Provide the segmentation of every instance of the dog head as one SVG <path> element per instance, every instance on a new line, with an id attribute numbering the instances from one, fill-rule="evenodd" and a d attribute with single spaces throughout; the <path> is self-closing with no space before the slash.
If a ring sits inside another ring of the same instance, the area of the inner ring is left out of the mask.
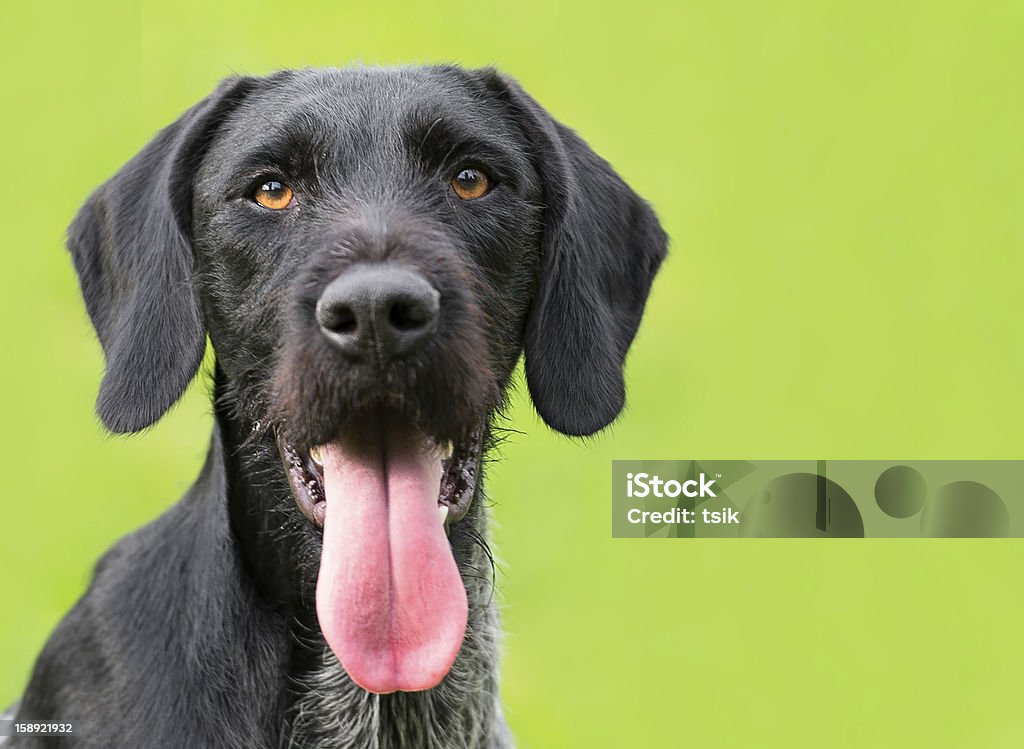
<path id="1" fill-rule="evenodd" d="M 548 425 L 570 436 L 592 435 L 615 419 L 624 405 L 623 365 L 667 241 L 652 210 L 577 135 L 554 120 L 514 82 L 495 71 L 432 68 L 285 71 L 266 78 L 232 78 L 173 123 L 91 196 L 69 229 L 69 244 L 87 307 L 107 359 L 96 410 L 113 432 L 133 432 L 151 425 L 178 399 L 198 369 L 208 334 L 241 421 L 272 430 L 296 505 L 309 521 L 310 535 L 323 533 L 315 601 L 323 635 L 354 680 L 371 691 L 417 690 L 433 686 L 445 675 L 459 649 L 466 624 L 466 594 L 444 529 L 462 521 L 472 504 L 488 429 L 521 353 L 533 404 Z"/>

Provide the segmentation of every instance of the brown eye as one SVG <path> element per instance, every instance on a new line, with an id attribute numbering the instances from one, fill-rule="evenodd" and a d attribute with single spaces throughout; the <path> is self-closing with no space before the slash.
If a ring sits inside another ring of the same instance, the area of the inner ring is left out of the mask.
<path id="1" fill-rule="evenodd" d="M 267 181 L 260 186 L 256 191 L 254 195 L 254 199 L 259 205 L 272 210 L 283 210 L 291 205 L 294 197 L 292 189 L 286 185 L 278 181 Z"/>
<path id="2" fill-rule="evenodd" d="M 469 200 L 479 198 L 487 194 L 491 186 L 490 181 L 486 174 L 476 168 L 465 168 L 460 171 L 451 182 L 452 187 L 456 195 L 463 200 Z"/>

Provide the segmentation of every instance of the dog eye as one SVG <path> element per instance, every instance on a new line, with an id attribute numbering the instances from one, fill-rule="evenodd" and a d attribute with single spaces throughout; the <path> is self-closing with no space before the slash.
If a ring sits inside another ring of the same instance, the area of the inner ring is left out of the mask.
<path id="1" fill-rule="evenodd" d="M 456 195 L 463 200 L 470 200 L 482 197 L 490 191 L 491 185 L 490 180 L 486 174 L 477 168 L 464 168 L 451 180 L 451 185 Z"/>
<path id="2" fill-rule="evenodd" d="M 273 210 L 282 210 L 291 206 L 294 201 L 294 194 L 292 189 L 286 185 L 278 181 L 270 180 L 260 185 L 255 192 L 253 198 L 255 202 L 264 207 Z"/>

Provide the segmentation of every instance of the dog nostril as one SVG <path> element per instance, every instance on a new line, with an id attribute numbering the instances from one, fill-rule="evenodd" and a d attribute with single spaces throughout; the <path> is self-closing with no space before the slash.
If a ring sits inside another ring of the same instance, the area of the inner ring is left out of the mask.
<path id="1" fill-rule="evenodd" d="M 388 313 L 388 320 L 395 329 L 401 331 L 414 331 L 426 326 L 431 317 L 430 312 L 423 305 L 413 302 L 399 300 L 394 302 L 391 306 Z"/>
<path id="2" fill-rule="evenodd" d="M 357 317 L 352 308 L 346 305 L 335 305 L 324 311 L 321 317 L 321 323 L 323 327 L 333 332 L 341 334 L 350 334 L 355 333 L 358 327 L 358 322 Z"/>

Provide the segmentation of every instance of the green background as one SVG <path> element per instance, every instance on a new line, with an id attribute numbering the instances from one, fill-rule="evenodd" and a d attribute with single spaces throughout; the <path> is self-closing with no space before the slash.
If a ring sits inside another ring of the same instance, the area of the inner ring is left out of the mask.
<path id="1" fill-rule="evenodd" d="M 361 2 L 4 3 L 2 26 L 0 311 L 4 322 L 0 451 L 4 486 L 0 636 L 0 702 L 15 698 L 46 635 L 83 589 L 95 558 L 115 539 L 158 514 L 183 491 L 199 468 L 210 420 L 203 382 L 157 428 L 137 439 L 107 439 L 91 413 L 102 365 L 62 243 L 62 231 L 85 196 L 175 116 L 230 72 L 265 72 L 283 66 L 440 61 L 498 65 L 512 73 L 556 115 L 580 131 L 658 210 L 674 242 L 628 366 L 630 410 L 604 437 L 579 444 L 547 432 L 522 393 L 515 400 L 513 426 L 527 433 L 509 442 L 491 480 L 506 628 L 503 689 L 509 721 L 523 746 L 1018 747 L 1024 740 L 1021 578 L 1024 546 L 1020 541 L 692 542 L 611 539 L 609 517 L 611 459 L 736 458 L 1021 458 L 1024 435 L 1021 275 L 1024 268 L 1023 7 L 1020 2 L 631 2 L 616 9 L 588 2 L 445 3 L 434 6 Z"/>

